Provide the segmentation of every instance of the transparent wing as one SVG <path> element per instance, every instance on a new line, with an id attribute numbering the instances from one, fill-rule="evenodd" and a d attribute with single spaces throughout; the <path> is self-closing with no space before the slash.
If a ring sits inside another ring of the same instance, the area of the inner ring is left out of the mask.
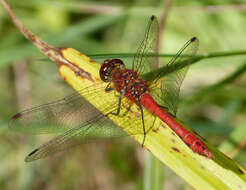
<path id="1" fill-rule="evenodd" d="M 151 91 L 150 92 L 152 96 L 157 102 L 160 105 L 168 108 L 168 111 L 175 116 L 177 111 L 178 102 L 180 90 L 181 85 L 187 72 L 189 67 L 189 63 L 191 63 L 192 62 L 197 51 L 198 50 L 199 42 L 197 38 L 193 37 L 187 42 L 185 44 L 178 52 L 169 62 L 166 66 L 164 70 L 158 73 L 157 72 L 156 78 L 150 87 Z M 163 77 L 164 73 L 169 73 Z"/>
<path id="2" fill-rule="evenodd" d="M 146 29 L 144 38 L 139 47 L 133 61 L 133 69 L 138 72 L 137 73 L 141 75 L 144 72 L 148 72 L 154 69 L 152 68 L 158 64 L 158 57 L 156 56 L 149 56 L 147 57 L 144 55 L 152 53 L 157 53 L 157 46 L 159 30 L 157 18 L 154 16 L 153 15 L 150 19 Z"/>
<path id="3" fill-rule="evenodd" d="M 97 109 L 94 107 L 80 95 L 80 93 L 85 94 L 89 97 L 93 99 L 97 94 L 97 93 L 106 87 L 102 85 L 95 89 L 95 86 L 91 86 L 64 98 L 57 101 L 46 104 L 23 111 L 13 116 L 9 123 L 10 129 L 16 131 L 26 133 L 36 134 L 49 133 L 58 133 L 63 132 L 74 127 L 87 122 L 98 115 Z M 107 100 L 105 100 L 100 103 L 104 105 L 105 108 L 115 102 Z M 114 99 L 117 101 L 117 98 Z"/>
<path id="4" fill-rule="evenodd" d="M 126 113 L 122 113 L 121 116 L 116 116 L 111 115 L 113 119 L 115 117 L 119 120 L 120 126 L 124 126 L 124 128 L 130 133 L 126 133 L 121 127 L 114 126 L 116 125 L 106 117 L 99 113 L 98 115 L 88 122 L 71 129 L 55 138 L 42 145 L 33 151 L 26 157 L 25 161 L 28 162 L 32 161 L 52 155 L 57 152 L 59 152 L 78 145 L 92 140 L 112 138 L 121 137 L 131 135 L 143 134 L 143 130 L 141 126 L 142 122 L 141 119 L 140 112 L 135 112 L 135 114 L 132 114 L 132 111 L 127 111 Z M 145 109 L 145 121 L 147 128 L 147 132 L 154 126 L 155 116 L 149 113 Z M 122 106 L 124 106 L 128 103 L 124 101 Z M 132 118 L 132 115 L 134 115 L 137 117 Z"/>
<path id="5" fill-rule="evenodd" d="M 118 97 L 114 91 L 107 92 L 107 98 L 101 99 L 98 103 L 100 108 L 104 108 L 101 111 L 97 110 L 93 105 L 88 102 L 98 97 L 105 88 L 105 84 L 96 89 L 94 86 L 89 87 L 57 101 L 39 106 L 16 114 L 9 122 L 9 127 L 13 130 L 28 133 L 35 134 L 57 132 L 65 132 L 34 150 L 26 157 L 25 162 L 33 161 L 56 153 L 89 141 L 99 139 L 103 139 L 120 137 L 132 135 L 143 134 L 141 115 L 140 111 L 135 104 L 129 104 L 129 100 L 125 98 L 122 100 L 120 116 L 115 116 L 109 113 L 113 112 L 115 113 L 117 109 Z M 155 117 L 152 116 L 148 111 L 144 110 L 145 127 L 147 131 L 152 128 Z M 87 100 L 81 97 L 80 93 L 86 95 Z M 122 127 L 118 127 L 112 120 L 118 120 L 117 124 Z M 123 128 L 129 132 L 127 133 L 121 128 Z"/>
<path id="6" fill-rule="evenodd" d="M 111 115 L 111 118 L 117 117 L 120 126 L 125 127 L 123 128 L 129 132 L 127 133 L 120 127 L 118 127 L 110 120 L 106 116 L 99 113 L 94 118 L 79 126 L 71 129 L 55 138 L 42 145 L 33 151 L 26 157 L 25 161 L 28 162 L 32 161 L 52 155 L 58 152 L 63 151 L 67 149 L 92 140 L 114 138 L 126 136 L 133 135 L 143 134 L 142 122 L 140 112 L 139 110 L 134 112 L 134 114 L 132 110 L 128 110 L 127 112 L 123 113 L 119 116 Z M 146 131 L 147 133 L 154 125 L 155 119 L 156 117 L 151 114 L 146 110 L 144 110 Z M 127 101 L 123 101 L 122 107 L 127 106 Z"/>

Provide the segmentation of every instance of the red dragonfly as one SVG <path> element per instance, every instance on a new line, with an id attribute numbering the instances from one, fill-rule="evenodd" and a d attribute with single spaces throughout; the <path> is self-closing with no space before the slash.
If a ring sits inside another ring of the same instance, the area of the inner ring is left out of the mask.
<path id="1" fill-rule="evenodd" d="M 127 69 L 121 59 L 104 60 L 99 72 L 102 81 L 108 83 L 104 93 L 118 95 L 118 102 L 113 99 L 107 100 L 102 99 L 100 103 L 104 109 L 101 113 L 79 94 L 82 92 L 92 99 L 97 95 L 97 91 L 102 89 L 97 89 L 93 86 L 84 89 L 60 100 L 29 109 L 21 112 L 13 116 L 9 123 L 11 129 L 18 131 L 37 134 L 55 132 L 66 129 L 67 131 L 37 148 L 26 157 L 25 161 L 31 161 L 39 159 L 67 149 L 73 146 L 96 139 L 118 137 L 127 135 L 121 128 L 116 126 L 108 117 L 110 115 L 121 117 L 121 125 L 125 127 L 129 126 L 128 115 L 131 110 L 131 105 L 135 103 L 138 107 L 138 115 L 141 117 L 135 117 L 137 130 L 129 135 L 144 134 L 142 145 L 144 145 L 146 134 L 153 126 L 156 117 L 158 117 L 170 127 L 194 152 L 209 158 L 213 159 L 214 157 L 204 143 L 194 134 L 185 128 L 175 120 L 177 109 L 179 93 L 181 84 L 188 70 L 188 66 L 181 66 L 191 62 L 198 49 L 198 40 L 195 36 L 189 40 L 168 63 L 163 69 L 156 70 L 155 66 L 159 60 L 157 56 L 146 56 L 146 54 L 153 53 L 157 53 L 158 27 L 158 22 L 155 16 L 152 16 L 148 24 L 143 41 L 142 41 L 134 58 L 131 69 Z M 152 79 L 147 80 L 145 73 L 152 73 Z M 128 112 L 122 114 L 120 109 L 128 107 Z M 186 55 L 180 56 L 184 53 Z"/>

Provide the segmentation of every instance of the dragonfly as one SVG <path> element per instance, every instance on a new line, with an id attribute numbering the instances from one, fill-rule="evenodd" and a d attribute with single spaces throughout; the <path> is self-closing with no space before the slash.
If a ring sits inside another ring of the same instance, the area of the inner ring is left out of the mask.
<path id="1" fill-rule="evenodd" d="M 16 114 L 10 119 L 9 126 L 12 130 L 34 134 L 50 133 L 59 131 L 61 134 L 33 150 L 24 160 L 28 162 L 40 159 L 68 149 L 83 143 L 100 139 L 105 139 L 125 136 L 143 134 L 142 146 L 144 144 L 147 133 L 153 128 L 155 121 L 157 117 L 169 126 L 183 141 L 192 151 L 208 158 L 213 159 L 214 157 L 208 148 L 198 136 L 185 128 L 178 122 L 175 119 L 177 111 L 179 94 L 181 85 L 188 70 L 189 66 L 180 67 L 180 63 L 188 65 L 193 60 L 198 49 L 199 42 L 196 37 L 191 38 L 165 66 L 165 70 L 155 68 L 159 63 L 159 56 L 144 56 L 152 53 L 157 55 L 158 49 L 158 40 L 159 30 L 157 18 L 153 15 L 149 21 L 145 33 L 144 38 L 141 42 L 134 57 L 131 68 L 127 69 L 122 59 L 106 59 L 101 66 L 99 73 L 101 79 L 106 85 L 97 88 L 94 86 L 87 87 L 78 92 L 59 100 L 23 111 Z M 86 99 L 81 96 L 83 93 L 92 100 L 96 97 L 103 87 L 105 95 L 113 97 L 105 99 L 102 97 L 99 102 L 103 110 L 99 110 L 95 107 Z M 113 122 L 109 117 L 120 117 L 120 125 L 126 127 L 137 126 L 129 135 Z M 134 123 L 129 123 L 129 118 L 132 117 L 131 108 L 133 104 L 138 108 L 135 114 Z M 144 79 L 145 74 L 153 72 L 152 79 Z"/>

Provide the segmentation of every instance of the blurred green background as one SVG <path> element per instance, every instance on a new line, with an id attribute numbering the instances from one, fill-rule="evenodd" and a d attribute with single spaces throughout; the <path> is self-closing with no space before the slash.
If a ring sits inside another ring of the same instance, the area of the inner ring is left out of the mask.
<path id="1" fill-rule="evenodd" d="M 31 150 L 52 137 L 53 136 L 33 136 L 21 134 L 14 134 L 8 130 L 8 121 L 12 115 L 23 109 L 55 100 L 74 91 L 60 79 L 56 65 L 48 60 L 28 41 L 18 32 L 1 4 L 0 9 L 0 169 L 0 189 L 37 189 L 60 189 L 98 189 L 102 190 L 119 189 L 144 189 L 144 182 L 145 154 L 140 145 L 129 139 L 125 139 L 111 142 L 100 142 L 83 145 L 66 153 L 32 163 L 25 163 L 24 158 Z M 160 17 L 165 9 L 167 13 L 163 36 L 161 53 L 176 53 L 183 44 L 193 36 L 199 37 L 200 42 L 199 54 L 208 54 L 212 52 L 222 52 L 227 53 L 246 49 L 246 2 L 242 0 L 208 0 L 198 1 L 194 0 L 178 1 L 144 0 L 140 1 L 122 0 L 97 0 L 92 1 L 74 0 L 31 0 L 25 1 L 9 0 L 16 14 L 26 26 L 45 41 L 53 45 L 61 47 L 72 47 L 86 54 L 121 53 L 134 53 L 143 35 L 149 17 L 153 14 Z M 213 144 L 232 157 L 246 168 L 246 153 L 244 149 L 246 140 L 246 76 L 244 75 L 246 60 L 246 54 L 238 56 L 225 56 L 217 58 L 204 59 L 191 66 L 181 90 L 178 117 Z M 186 183 L 165 166 L 159 166 L 165 170 L 163 189 L 183 189 L 187 187 Z M 164 8 L 170 3 L 169 8 Z M 164 58 L 163 62 L 169 60 Z"/>

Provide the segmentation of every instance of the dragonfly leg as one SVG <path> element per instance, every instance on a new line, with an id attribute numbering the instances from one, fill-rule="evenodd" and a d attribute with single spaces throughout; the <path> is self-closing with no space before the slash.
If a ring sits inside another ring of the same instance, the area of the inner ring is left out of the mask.
<path id="1" fill-rule="evenodd" d="M 156 118 L 155 116 L 153 122 L 151 126 L 146 132 L 147 133 L 151 130 L 153 129 L 157 116 Z M 152 112 L 152 117 L 154 115 Z"/>
<path id="2" fill-rule="evenodd" d="M 111 82 L 110 84 L 109 82 L 105 89 L 106 92 L 110 92 L 110 91 L 114 90 L 114 87 L 111 86 Z"/>
<path id="3" fill-rule="evenodd" d="M 120 112 L 121 104 L 122 99 L 123 95 L 124 94 L 120 94 L 118 101 L 118 104 L 116 113 L 111 112 L 110 114 L 118 116 Z"/>
<path id="4" fill-rule="evenodd" d="M 140 103 L 139 106 L 141 112 L 141 116 L 143 129 L 144 135 L 143 139 L 142 146 L 143 147 L 145 140 L 146 135 L 146 131 L 144 122 L 143 109 Z"/>

